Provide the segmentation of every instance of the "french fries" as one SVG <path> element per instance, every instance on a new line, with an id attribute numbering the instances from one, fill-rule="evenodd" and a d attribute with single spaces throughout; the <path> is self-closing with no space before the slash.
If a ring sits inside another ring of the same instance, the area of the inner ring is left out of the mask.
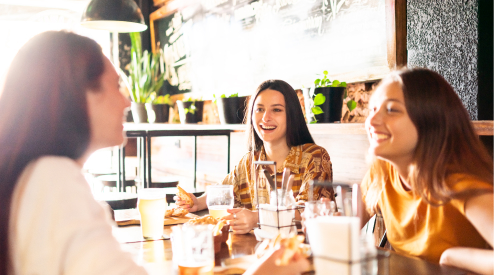
<path id="1" fill-rule="evenodd" d="M 226 220 L 220 220 L 215 226 L 213 230 L 213 235 L 215 236 L 220 234 L 221 233 L 221 229 L 222 229 L 226 222 Z"/>
<path id="2" fill-rule="evenodd" d="M 195 218 L 194 218 L 188 221 L 187 224 L 194 225 L 212 224 L 217 224 L 218 222 L 219 221 L 210 215 L 204 215 L 206 216 Z"/>
<path id="3" fill-rule="evenodd" d="M 281 266 L 289 264 L 289 263 L 295 254 L 299 254 L 305 257 L 309 257 L 310 251 L 309 245 L 303 244 L 304 238 L 303 236 L 293 235 L 288 238 L 282 238 L 280 234 L 273 240 L 266 239 L 259 245 L 255 253 L 258 258 L 260 258 L 269 250 L 276 248 L 284 247 L 285 249 L 282 255 L 275 262 L 276 265 Z"/>
<path id="4" fill-rule="evenodd" d="M 216 236 L 220 234 L 223 227 L 226 223 L 226 220 L 218 220 L 213 217 L 209 215 L 205 215 L 205 216 L 189 220 L 186 224 L 192 225 L 211 224 L 215 224 L 215 225 L 213 229 L 213 235 Z"/>
<path id="5" fill-rule="evenodd" d="M 179 207 L 174 207 L 176 208 L 166 209 L 165 213 L 165 217 L 183 217 L 189 213 L 189 211 L 185 209 L 183 209 Z"/>
<path id="6" fill-rule="evenodd" d="M 280 266 L 285 265 L 287 265 L 297 252 L 298 253 L 303 253 L 299 250 L 300 248 L 300 244 L 304 241 L 304 237 L 295 235 L 291 237 L 286 239 L 281 239 L 280 244 L 280 246 L 284 246 L 286 248 L 285 249 L 280 259 L 276 260 L 275 264 Z"/>

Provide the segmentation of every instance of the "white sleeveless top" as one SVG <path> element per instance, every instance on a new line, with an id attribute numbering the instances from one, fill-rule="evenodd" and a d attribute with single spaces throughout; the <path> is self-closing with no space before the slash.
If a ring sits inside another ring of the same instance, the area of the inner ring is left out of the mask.
<path id="1" fill-rule="evenodd" d="M 9 231 L 10 256 L 12 265 L 9 272 L 15 274 L 146 274 L 145 270 L 134 261 L 129 253 L 124 252 L 112 234 L 112 230 L 110 214 L 94 199 L 89 186 L 81 172 L 81 167 L 73 160 L 65 157 L 45 156 L 29 163 L 19 178 L 14 191 L 12 203 Z"/>

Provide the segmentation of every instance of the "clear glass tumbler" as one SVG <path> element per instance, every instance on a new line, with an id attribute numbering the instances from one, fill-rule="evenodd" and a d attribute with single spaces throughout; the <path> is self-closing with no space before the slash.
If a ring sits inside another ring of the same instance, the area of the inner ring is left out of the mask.
<path id="1" fill-rule="evenodd" d="M 207 187 L 207 204 L 209 211 L 210 215 L 218 219 L 230 215 L 226 210 L 233 208 L 234 204 L 233 185 L 211 185 Z"/>
<path id="2" fill-rule="evenodd" d="M 215 265 L 214 244 L 212 230 L 213 232 L 213 225 L 186 225 L 176 226 L 172 227 L 171 241 L 172 243 L 173 261 L 179 275 L 213 275 L 213 269 Z"/>
<path id="3" fill-rule="evenodd" d="M 165 191 L 164 189 L 156 188 L 150 188 L 148 189 L 144 189 L 138 190 L 138 202 L 137 206 L 140 214 L 141 222 L 142 235 L 145 240 L 153 240 L 162 238 L 163 234 L 163 228 L 165 212 L 167 204 L 166 205 Z"/>

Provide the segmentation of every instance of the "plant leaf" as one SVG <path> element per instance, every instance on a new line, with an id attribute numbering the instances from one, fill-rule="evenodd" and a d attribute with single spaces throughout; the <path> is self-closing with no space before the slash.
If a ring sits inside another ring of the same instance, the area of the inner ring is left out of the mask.
<path id="1" fill-rule="evenodd" d="M 317 120 L 313 120 L 315 121 L 311 121 L 310 124 L 316 124 L 317 122 Z"/>
<path id="2" fill-rule="evenodd" d="M 313 113 L 314 114 L 316 115 L 324 113 L 322 109 L 318 106 L 316 106 L 311 109 Z"/>
<path id="3" fill-rule="evenodd" d="M 320 93 L 321 94 L 317 94 L 314 99 L 314 105 L 319 105 L 323 104 L 326 100 L 325 96 L 324 95 Z"/>
<path id="4" fill-rule="evenodd" d="M 324 70 L 323 73 L 325 76 L 329 73 L 328 72 L 327 70 Z"/>
<path id="5" fill-rule="evenodd" d="M 347 107 L 349 108 L 349 112 L 350 111 L 354 110 L 357 106 L 357 103 L 353 100 L 349 100 L 347 103 Z"/>
<path id="6" fill-rule="evenodd" d="M 331 85 L 331 87 L 338 87 L 340 83 L 338 80 L 334 80 Z"/>
<path id="7" fill-rule="evenodd" d="M 342 87 L 346 87 L 347 85 L 347 83 L 345 82 L 341 82 L 339 86 Z"/>
<path id="8" fill-rule="evenodd" d="M 314 84 L 317 86 L 315 87 L 319 87 L 321 79 L 320 81 L 320 79 L 316 79 L 314 82 Z"/>

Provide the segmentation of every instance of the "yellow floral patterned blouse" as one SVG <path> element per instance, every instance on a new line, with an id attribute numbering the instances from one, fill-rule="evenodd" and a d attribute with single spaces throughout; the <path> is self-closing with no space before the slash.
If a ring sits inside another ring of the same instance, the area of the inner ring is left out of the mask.
<path id="1" fill-rule="evenodd" d="M 294 179 L 292 190 L 296 202 L 300 203 L 308 201 L 310 182 L 311 180 L 332 181 L 332 166 L 329 155 L 325 149 L 312 143 L 291 147 L 290 151 L 282 166 L 277 171 L 277 187 L 281 188 L 282 176 L 284 168 L 289 168 Z M 246 208 L 254 211 L 258 197 L 260 203 L 269 203 L 269 197 L 267 187 L 269 186 L 262 172 L 263 167 L 258 166 L 255 170 L 252 160 L 266 161 L 264 148 L 260 151 L 250 152 L 245 155 L 231 173 L 226 176 L 222 184 L 229 184 L 234 186 L 235 208 Z M 334 200 L 334 191 L 330 188 L 316 187 L 313 192 L 314 196 L 314 200 L 324 197 Z M 258 192 L 259 196 L 256 198 L 255 181 L 254 179 L 258 179 Z M 272 166 L 263 166 L 273 175 Z M 252 173 L 253 170 L 256 174 Z"/>

